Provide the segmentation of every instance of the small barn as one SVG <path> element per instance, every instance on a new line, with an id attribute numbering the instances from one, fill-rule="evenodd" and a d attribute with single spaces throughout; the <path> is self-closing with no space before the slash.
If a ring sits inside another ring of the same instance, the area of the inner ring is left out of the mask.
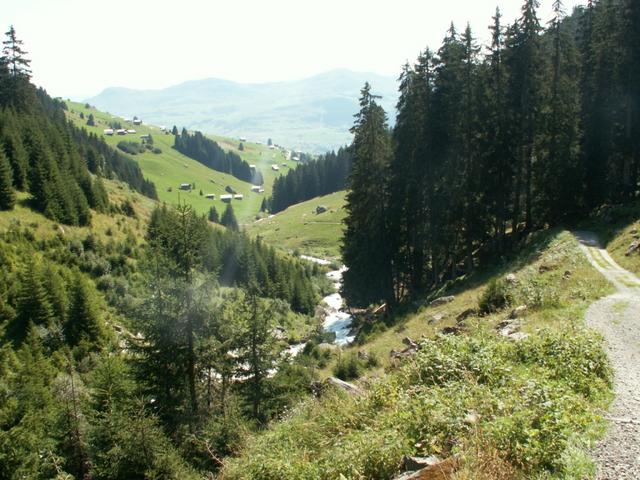
<path id="1" fill-rule="evenodd" d="M 114 132 L 114 130 L 112 129 L 104 129 L 103 133 L 105 134 L 103 135 L 113 136 Z"/>
<path id="2" fill-rule="evenodd" d="M 220 196 L 220 200 L 224 202 L 229 202 L 232 200 L 233 196 L 234 195 L 228 194 L 223 194 L 221 195 Z"/>
<path id="3" fill-rule="evenodd" d="M 232 197 L 236 200 L 243 200 L 243 194 L 236 194 Z"/>
<path id="4" fill-rule="evenodd" d="M 271 164 L 271 169 L 274 171 L 279 171 L 280 168 L 279 167 L 277 164 L 273 164 L 272 166 Z"/>
<path id="5" fill-rule="evenodd" d="M 257 185 L 253 185 L 252 187 L 251 185 L 251 191 L 254 192 L 260 192 L 258 191 L 262 188 L 261 187 Z"/>
<path id="6" fill-rule="evenodd" d="M 250 164 L 249 167 L 251 170 L 256 170 L 256 166 L 252 164 Z"/>
<path id="7" fill-rule="evenodd" d="M 135 118 L 133 121 L 133 124 L 136 125 L 140 125 L 142 124 L 142 120 L 140 119 Z"/>
<path id="8" fill-rule="evenodd" d="M 127 130 L 125 129 L 119 129 L 116 131 L 117 135 L 125 135 L 127 134 Z"/>
<path id="9" fill-rule="evenodd" d="M 127 133 L 130 134 L 136 134 L 136 130 L 132 129 L 127 129 Z"/>
<path id="10" fill-rule="evenodd" d="M 180 190 L 191 190 L 192 184 L 190 183 L 181 183 L 180 186 Z"/>
<path id="11" fill-rule="evenodd" d="M 207 194 L 206 193 L 205 198 L 210 199 L 215 199 L 215 194 Z"/>
<path id="12" fill-rule="evenodd" d="M 241 137 L 238 139 L 242 142 L 246 142 L 247 141 L 246 137 Z"/>

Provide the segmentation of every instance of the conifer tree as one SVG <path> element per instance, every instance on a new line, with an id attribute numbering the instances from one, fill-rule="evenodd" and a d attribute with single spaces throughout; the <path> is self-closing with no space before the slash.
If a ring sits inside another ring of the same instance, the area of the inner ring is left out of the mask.
<path id="1" fill-rule="evenodd" d="M 32 258 L 24 267 L 19 277 L 19 286 L 16 307 L 16 316 L 8 330 L 8 335 L 18 343 L 22 341 L 28 332 L 30 324 L 46 328 L 50 327 L 54 319 L 54 313 L 47 290 L 44 285 L 41 272 L 34 260 Z"/>
<path id="2" fill-rule="evenodd" d="M 233 231 L 239 231 L 239 226 L 234 213 L 233 208 L 231 204 L 227 204 L 227 206 L 224 211 L 220 221 L 221 225 L 226 227 Z"/>
<path id="3" fill-rule="evenodd" d="M 95 296 L 88 283 L 80 272 L 75 272 L 70 288 L 69 309 L 66 322 L 64 326 L 64 331 L 67 342 L 70 346 L 75 346 L 84 341 L 90 345 L 96 347 L 100 347 L 104 341 L 106 336 L 105 328 Z"/>
<path id="4" fill-rule="evenodd" d="M 11 210 L 15 207 L 16 198 L 13 183 L 13 173 L 9 162 L 1 146 L 0 147 L 0 210 Z"/>
<path id="5" fill-rule="evenodd" d="M 392 153 L 390 135 L 384 110 L 376 101 L 378 97 L 372 94 L 370 86 L 367 82 L 361 91 L 360 110 L 356 115 L 354 125 L 350 131 L 354 134 L 353 147 L 353 167 L 348 182 L 348 192 L 346 198 L 346 209 L 348 214 L 345 220 L 346 227 L 342 248 L 343 258 L 348 268 L 344 276 L 343 292 L 351 305 L 366 306 L 374 302 L 385 301 L 391 305 L 395 303 L 395 299 L 390 258 L 391 254 L 388 249 L 387 212 L 388 202 L 386 184 L 387 171 Z"/>
<path id="6" fill-rule="evenodd" d="M 220 220 L 218 212 L 214 205 L 209 210 L 208 216 L 208 220 L 211 222 L 216 223 L 220 223 Z"/>
<path id="7" fill-rule="evenodd" d="M 92 113 L 90 113 L 88 117 L 87 122 L 86 121 L 87 126 L 95 126 L 95 121 L 94 117 Z"/>

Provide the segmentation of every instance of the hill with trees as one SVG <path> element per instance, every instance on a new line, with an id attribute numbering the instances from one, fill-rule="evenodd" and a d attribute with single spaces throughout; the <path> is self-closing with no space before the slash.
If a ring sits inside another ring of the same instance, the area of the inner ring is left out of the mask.
<path id="1" fill-rule="evenodd" d="M 498 10 L 493 18 L 491 45 L 483 56 L 469 27 L 460 32 L 452 25 L 438 51 L 423 51 L 414 65 L 406 65 L 401 73 L 397 120 L 393 129 L 388 128 L 386 115 L 368 84 L 362 91 L 361 109 L 354 126 L 353 169 L 348 181 L 346 230 L 342 255 L 348 270 L 344 278 L 344 292 L 350 304 L 358 307 L 380 302 L 392 306 L 432 290 L 489 262 L 515 247 L 529 231 L 578 219 L 603 203 L 625 203 L 637 198 L 640 167 L 640 122 L 638 52 L 637 2 L 619 1 L 590 2 L 567 17 L 560 2 L 554 2 L 554 19 L 544 29 L 537 16 L 538 1 L 526 0 L 519 20 L 506 26 Z"/>
<path id="2" fill-rule="evenodd" d="M 214 170 L 227 173 L 243 181 L 251 183 L 255 185 L 262 185 L 264 181 L 260 172 L 251 168 L 249 164 L 234 153 L 225 151 L 214 141 L 206 137 L 200 132 L 196 132 L 190 135 L 184 127 L 180 135 L 175 135 L 175 139 L 174 148 L 185 155 L 198 161 Z M 240 142 L 239 150 L 244 150 L 244 146 Z"/>
<path id="3" fill-rule="evenodd" d="M 300 165 L 295 169 L 289 170 L 285 176 L 277 177 L 274 183 L 272 196 L 266 203 L 270 212 L 277 213 L 292 205 L 317 197 L 327 195 L 345 189 L 347 178 L 351 170 L 352 159 L 349 148 L 340 148 L 337 153 L 333 152 L 322 155 L 314 160 L 310 160 Z"/>

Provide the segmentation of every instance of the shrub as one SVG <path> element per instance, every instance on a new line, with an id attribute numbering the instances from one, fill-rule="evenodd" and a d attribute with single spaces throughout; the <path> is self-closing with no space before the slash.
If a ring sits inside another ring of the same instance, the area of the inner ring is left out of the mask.
<path id="1" fill-rule="evenodd" d="M 137 142 L 127 141 L 121 141 L 117 144 L 117 148 L 128 154 L 134 155 L 142 153 L 145 151 L 144 147 Z"/>
<path id="2" fill-rule="evenodd" d="M 492 279 L 488 286 L 479 299 L 479 306 L 480 312 L 484 314 L 491 313 L 504 309 L 512 303 L 512 294 L 509 286 L 506 281 L 502 280 Z"/>
<path id="3" fill-rule="evenodd" d="M 333 374 L 338 378 L 345 381 L 358 378 L 362 374 L 363 368 L 362 362 L 355 354 L 351 353 L 346 355 L 341 356 L 333 369 Z"/>

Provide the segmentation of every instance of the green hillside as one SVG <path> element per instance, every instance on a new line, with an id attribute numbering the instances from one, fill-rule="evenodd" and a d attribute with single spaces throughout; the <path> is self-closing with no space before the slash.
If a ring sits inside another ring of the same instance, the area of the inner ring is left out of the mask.
<path id="1" fill-rule="evenodd" d="M 340 248 L 343 226 L 342 222 L 346 214 L 344 209 L 345 197 L 345 192 L 341 191 L 325 196 L 312 199 L 292 206 L 277 214 L 252 223 L 247 227 L 250 234 L 261 236 L 268 244 L 289 250 L 297 250 L 301 253 L 323 258 L 338 258 L 340 254 Z M 316 213 L 316 206 L 326 207 L 327 211 L 323 213 Z"/>
<path id="2" fill-rule="evenodd" d="M 68 102 L 68 116 L 76 125 L 85 127 L 89 131 L 105 138 L 106 142 L 114 147 L 121 141 L 133 141 L 140 142 L 140 135 L 152 135 L 154 146 L 160 149 L 162 153 L 156 154 L 149 151 L 141 154 L 130 156 L 138 162 L 145 176 L 155 183 L 160 201 L 175 205 L 180 201 L 185 201 L 193 206 L 199 213 L 206 213 L 213 204 L 221 214 L 226 205 L 218 197 L 225 192 L 225 186 L 230 186 L 239 193 L 244 195 L 244 200 L 234 200 L 233 205 L 236 215 L 241 222 L 251 221 L 259 211 L 263 198 L 270 195 L 274 179 L 297 164 L 287 159 L 282 151 L 261 144 L 244 143 L 244 151 L 238 151 L 239 141 L 221 137 L 213 137 L 224 149 L 233 150 L 246 161 L 260 170 L 264 178 L 264 193 L 251 192 L 251 184 L 241 181 L 230 175 L 213 170 L 173 149 L 174 137 L 170 134 L 163 133 L 158 126 L 144 124 L 135 126 L 118 117 L 75 102 Z M 103 134 L 110 122 L 120 121 L 124 129 L 134 129 L 136 133 L 123 136 L 108 136 Z M 196 189 L 189 192 L 180 191 L 178 186 L 182 183 L 195 183 Z M 90 113 L 94 116 L 95 126 L 91 127 L 85 124 Z M 278 164 L 280 169 L 277 173 L 271 169 L 271 164 Z M 206 199 L 205 194 L 216 194 L 215 200 Z M 204 196 L 198 195 L 201 189 Z"/>
<path id="3" fill-rule="evenodd" d="M 585 327 L 583 314 L 593 301 L 612 291 L 610 283 L 589 265 L 570 232 L 540 232 L 516 258 L 498 268 L 482 272 L 440 294 L 455 296 L 438 305 L 430 305 L 427 297 L 422 299 L 422 306 L 398 315 L 390 327 L 379 321 L 368 325 L 363 318 L 362 333 L 354 346 L 329 359 L 324 375 L 360 374 L 364 380 L 357 383 L 361 395 L 350 396 L 329 391 L 319 400 L 310 400 L 297 407 L 287 418 L 249 439 L 238 456 L 225 459 L 224 479 L 319 478 L 396 478 L 403 455 L 457 457 L 461 466 L 455 477 L 436 477 L 463 479 L 530 478 L 586 478 L 591 466 L 583 451 L 602 426 L 599 411 L 609 402 L 610 372 L 599 338 Z M 507 320 L 510 311 L 520 305 L 527 305 L 518 320 Z M 494 303 L 502 293 L 509 299 L 506 306 L 496 307 Z M 407 337 L 421 344 L 418 350 L 407 347 Z M 481 305 L 493 307 L 485 316 L 479 313 Z M 319 346 L 309 350 L 312 356 L 323 350 Z M 516 334 L 505 332 L 511 323 Z M 409 353 L 390 355 L 390 351 Z"/>

